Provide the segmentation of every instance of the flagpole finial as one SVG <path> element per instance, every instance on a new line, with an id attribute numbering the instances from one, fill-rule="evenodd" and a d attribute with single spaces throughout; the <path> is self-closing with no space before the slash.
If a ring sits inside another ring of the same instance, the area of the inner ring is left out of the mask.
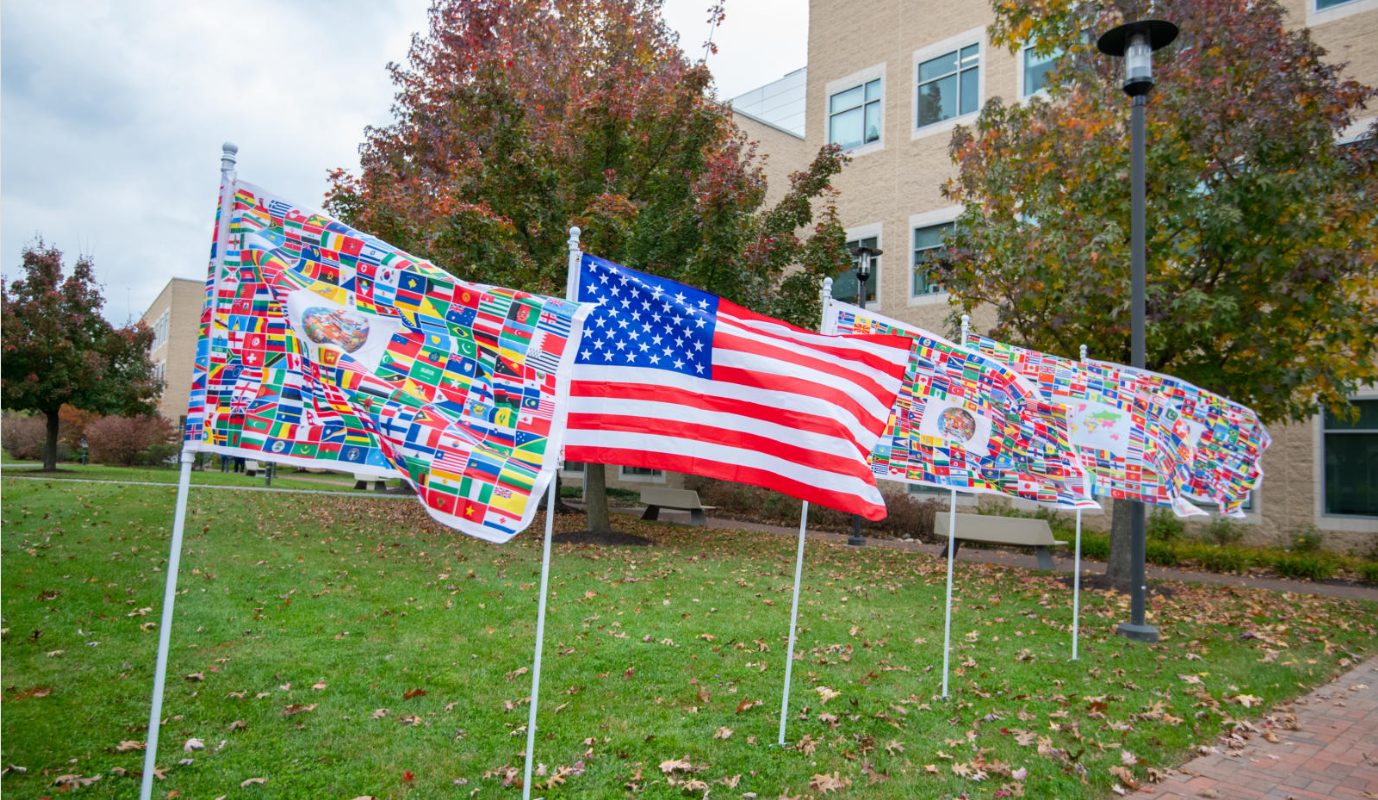
<path id="1" fill-rule="evenodd" d="M 581 232 L 581 229 L 576 226 L 572 226 L 569 230 L 569 236 L 568 243 L 571 250 L 578 249 Z"/>
<path id="2" fill-rule="evenodd" d="M 238 147 L 232 142 L 227 141 L 222 145 L 221 172 L 228 172 L 234 170 L 237 160 Z"/>
<path id="3" fill-rule="evenodd" d="M 961 345 L 965 347 L 967 338 L 970 327 L 970 315 L 964 314 L 961 317 Z"/>
<path id="4" fill-rule="evenodd" d="M 823 298 L 830 297 L 832 293 L 833 279 L 830 277 L 825 277 L 822 282 L 822 287 L 820 293 Z"/>
<path id="5" fill-rule="evenodd" d="M 1085 361 L 1087 357 L 1088 349 L 1087 345 L 1083 344 L 1079 347 L 1080 361 Z"/>

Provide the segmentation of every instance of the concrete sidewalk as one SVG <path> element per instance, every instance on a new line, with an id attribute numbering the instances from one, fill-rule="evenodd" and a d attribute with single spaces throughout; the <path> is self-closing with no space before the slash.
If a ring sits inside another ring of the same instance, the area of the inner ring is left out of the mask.
<path id="1" fill-rule="evenodd" d="M 1188 762 L 1160 785 L 1143 788 L 1133 796 L 1169 800 L 1196 800 L 1200 798 L 1222 798 L 1246 800 L 1313 800 L 1321 798 L 1378 798 L 1378 659 L 1373 659 L 1309 695 L 1277 707 L 1271 721 L 1267 718 L 1253 723 L 1261 732 L 1271 732 L 1277 741 L 1270 742 L 1260 733 L 1250 733 L 1242 748 L 1205 755 Z"/>
<path id="2" fill-rule="evenodd" d="M 1148 579 L 1207 583 L 1303 594 L 1310 594 L 1378 602 L 1378 587 L 1374 586 L 1298 581 L 1166 568 L 1149 564 L 1146 569 Z M 956 559 L 963 562 L 996 564 L 1033 570 L 1038 569 L 1037 557 L 1007 550 L 989 550 L 966 546 L 959 550 Z M 798 537 L 798 527 L 785 527 L 709 516 L 707 523 L 709 528 L 759 531 L 792 537 Z M 868 538 L 866 547 L 880 547 L 927 554 L 937 558 L 942 549 L 942 545 L 928 545 L 915 541 Z M 1075 568 L 1070 546 L 1054 550 L 1058 571 L 1071 574 Z M 807 534 L 807 538 L 844 544 L 848 538 L 847 534 L 811 530 Z M 662 522 L 685 525 L 689 522 L 688 512 L 661 510 L 660 517 Z M 1105 565 L 1101 562 L 1082 560 L 1082 571 L 1102 572 Z M 611 509 L 615 513 L 640 515 L 643 509 L 631 507 Z"/>

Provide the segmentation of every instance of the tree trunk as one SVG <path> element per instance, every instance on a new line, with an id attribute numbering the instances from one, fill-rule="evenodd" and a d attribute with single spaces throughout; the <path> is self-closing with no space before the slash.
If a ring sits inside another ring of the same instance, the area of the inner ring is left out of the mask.
<path id="1" fill-rule="evenodd" d="M 588 531 L 610 531 L 610 520 L 607 501 L 605 474 L 605 466 L 601 464 L 585 463 L 585 498 Z"/>
<path id="2" fill-rule="evenodd" d="M 1112 520 L 1109 557 L 1107 562 L 1106 575 L 1113 588 L 1124 593 L 1130 593 L 1132 585 L 1131 565 L 1132 561 L 1132 545 L 1131 526 L 1133 504 L 1130 500 L 1112 500 Z"/>
<path id="3" fill-rule="evenodd" d="M 54 471 L 57 466 L 57 456 L 60 418 L 59 409 L 54 408 L 46 414 L 47 425 L 46 440 L 44 450 L 44 471 Z"/>

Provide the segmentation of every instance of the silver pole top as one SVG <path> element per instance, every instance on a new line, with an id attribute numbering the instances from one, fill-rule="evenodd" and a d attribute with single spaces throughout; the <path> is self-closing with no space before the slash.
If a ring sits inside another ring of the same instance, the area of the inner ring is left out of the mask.
<path id="1" fill-rule="evenodd" d="M 222 172 L 228 172 L 234 170 L 237 162 L 237 157 L 238 147 L 232 142 L 227 141 L 222 146 L 222 151 L 221 168 Z"/>
<path id="2" fill-rule="evenodd" d="M 569 234 L 568 243 L 571 250 L 577 249 L 581 233 L 581 229 L 576 226 L 572 226 L 569 230 Z"/>
<path id="3" fill-rule="evenodd" d="M 1083 344 L 1079 347 L 1080 360 L 1085 361 L 1087 357 L 1088 349 L 1087 345 Z"/>

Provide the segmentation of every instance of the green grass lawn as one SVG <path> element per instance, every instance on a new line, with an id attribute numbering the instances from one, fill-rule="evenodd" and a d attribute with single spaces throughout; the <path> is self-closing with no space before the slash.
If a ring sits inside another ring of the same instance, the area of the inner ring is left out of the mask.
<path id="1" fill-rule="evenodd" d="M 1130 644 L 1111 633 L 1127 615 L 1126 597 L 1085 594 L 1081 662 L 1067 662 L 1070 592 L 1052 576 L 959 563 L 951 700 L 940 699 L 944 562 L 919 554 L 815 544 L 808 546 L 788 749 L 775 748 L 795 547 L 787 536 L 679 528 L 619 518 L 619 528 L 654 538 L 654 548 L 558 547 L 553 557 L 537 759 L 544 797 L 742 797 L 820 797 L 825 793 L 862 798 L 1109 797 L 1114 785 L 1180 763 L 1192 746 L 1212 742 L 1236 719 L 1257 717 L 1378 650 L 1374 604 L 1177 583 L 1151 605 L 1161 645 Z M 158 763 L 168 769 L 154 796 L 192 798 L 516 797 L 522 758 L 540 563 L 539 523 L 512 543 L 496 547 L 437 527 L 411 502 L 368 498 L 192 491 Z M 28 769 L 0 779 L 6 799 L 55 796 L 57 775 L 103 776 L 73 795 L 134 798 L 143 754 L 119 745 L 144 740 L 174 496 L 161 488 L 6 480 L 3 487 L 3 762 Z M 583 521 L 573 516 L 556 521 L 563 530 Z"/>
<path id="2" fill-rule="evenodd" d="M 177 484 L 180 470 L 176 468 L 134 468 L 63 463 L 58 466 L 67 473 L 39 476 L 53 480 L 72 479 L 113 481 L 138 483 L 147 482 Z M 329 473 L 297 473 L 292 467 L 281 468 L 272 481 L 272 488 L 330 491 L 353 491 L 354 479 L 348 475 Z M 191 472 L 192 485 L 261 487 L 265 485 L 263 474 L 252 477 L 242 473 L 220 472 L 217 466 L 206 470 Z M 5 468 L 4 474 L 21 478 L 32 471 L 27 465 L 42 466 L 39 462 L 6 462 L 25 465 Z M 393 487 L 399 482 L 394 479 L 386 482 Z"/>

